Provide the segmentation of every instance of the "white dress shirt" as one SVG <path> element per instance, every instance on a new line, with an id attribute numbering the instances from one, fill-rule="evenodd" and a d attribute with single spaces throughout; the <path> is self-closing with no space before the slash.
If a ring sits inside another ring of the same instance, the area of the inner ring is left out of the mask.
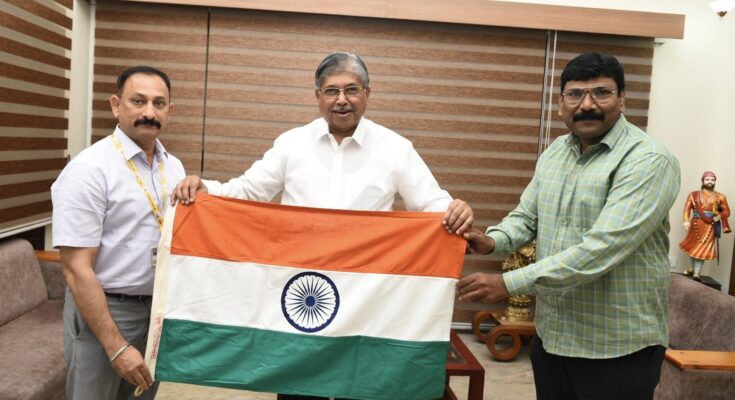
<path id="1" fill-rule="evenodd" d="M 203 180 L 210 194 L 260 201 L 269 201 L 282 191 L 281 204 L 311 207 L 338 209 L 384 211 L 392 210 L 396 193 L 400 194 L 408 210 L 444 212 L 452 199 L 446 191 L 442 190 L 426 165 L 408 140 L 394 132 L 365 118 L 361 120 L 353 135 L 345 138 L 338 144 L 324 119 L 319 118 L 304 126 L 287 131 L 278 137 L 271 148 L 241 176 L 225 183 L 209 180 Z"/>
<path id="2" fill-rule="evenodd" d="M 160 236 L 159 226 L 146 196 L 126 162 L 132 159 L 151 196 L 156 200 L 160 211 L 164 213 L 168 200 L 162 198 L 163 190 L 159 164 L 163 161 L 168 195 L 172 192 L 176 184 L 186 176 L 183 165 L 177 158 L 167 152 L 157 139 L 155 147 L 155 154 L 152 167 L 147 163 L 144 151 L 117 127 L 114 134 L 122 146 L 125 159 L 115 147 L 110 136 L 97 142 L 81 152 L 66 166 L 51 188 L 53 207 L 53 246 L 88 247 L 98 247 L 95 271 L 104 291 L 134 295 L 152 295 L 154 272 L 152 265 L 152 249 L 157 247 Z"/>

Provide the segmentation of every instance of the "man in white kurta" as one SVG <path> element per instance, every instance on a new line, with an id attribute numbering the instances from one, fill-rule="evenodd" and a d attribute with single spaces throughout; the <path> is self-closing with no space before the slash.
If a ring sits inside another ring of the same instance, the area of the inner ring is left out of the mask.
<path id="1" fill-rule="evenodd" d="M 282 204 L 311 207 L 355 210 L 392 211 L 396 193 L 400 195 L 409 211 L 445 212 L 441 222 L 449 233 L 461 234 L 469 229 L 474 219 L 472 209 L 462 200 L 454 199 L 441 188 L 429 169 L 408 140 L 389 129 L 364 118 L 370 93 L 369 76 L 364 62 L 356 54 L 339 52 L 328 55 L 319 65 L 315 74 L 315 94 L 322 117 L 304 126 L 287 131 L 278 137 L 271 148 L 241 176 L 224 183 L 202 179 L 191 175 L 177 185 L 172 201 L 181 201 L 184 205 L 194 201 L 197 192 L 261 201 L 269 201 L 280 192 Z M 278 400 L 311 400 L 319 398 L 279 394 Z"/>
<path id="2" fill-rule="evenodd" d="M 322 117 L 308 124 L 285 132 L 276 139 L 272 148 L 244 174 L 225 183 L 190 176 L 177 185 L 172 201 L 193 202 L 198 190 L 212 194 L 259 201 L 270 201 L 277 193 L 282 193 L 282 204 L 311 207 L 358 210 L 388 211 L 393 209 L 395 195 L 399 193 L 409 211 L 445 212 L 442 222 L 450 233 L 462 234 L 470 227 L 474 219 L 472 210 L 464 201 L 452 198 L 438 183 L 409 140 L 389 129 L 371 121 L 363 116 L 367 107 L 370 91 L 367 69 L 359 56 L 349 53 L 334 53 L 327 56 L 318 67 L 315 76 L 315 94 Z"/>

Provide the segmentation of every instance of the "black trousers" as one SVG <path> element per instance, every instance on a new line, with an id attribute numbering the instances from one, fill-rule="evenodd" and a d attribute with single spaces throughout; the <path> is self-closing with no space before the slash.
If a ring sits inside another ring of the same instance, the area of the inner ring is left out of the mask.
<path id="1" fill-rule="evenodd" d="M 536 336 L 531 343 L 531 357 L 536 389 L 537 400 L 620 400 L 652 400 L 655 387 L 659 382 L 661 366 L 664 358 L 665 348 L 659 345 L 646 347 L 638 351 L 621 357 L 609 359 L 592 359 L 558 356 L 544 351 L 542 340 Z"/>

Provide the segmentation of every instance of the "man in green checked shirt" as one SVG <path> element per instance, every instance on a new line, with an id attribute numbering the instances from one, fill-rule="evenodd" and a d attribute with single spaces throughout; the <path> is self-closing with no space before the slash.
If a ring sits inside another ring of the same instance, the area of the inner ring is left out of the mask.
<path id="1" fill-rule="evenodd" d="M 538 399 L 652 399 L 668 339 L 667 313 L 670 272 L 668 260 L 669 242 L 669 211 L 680 190 L 680 170 L 678 162 L 668 151 L 625 119 L 625 85 L 623 68 L 613 56 L 586 52 L 569 61 L 562 74 L 559 114 L 571 132 L 558 138 L 539 158 L 533 179 L 522 195 L 520 203 L 499 225 L 489 227 L 485 233 L 475 229 L 466 234 L 471 252 L 507 254 L 537 239 L 537 263 L 502 274 L 476 273 L 462 278 L 457 284 L 459 300 L 495 303 L 511 295 L 528 294 L 537 295 L 536 320 L 537 336 L 532 343 L 531 356 Z"/>

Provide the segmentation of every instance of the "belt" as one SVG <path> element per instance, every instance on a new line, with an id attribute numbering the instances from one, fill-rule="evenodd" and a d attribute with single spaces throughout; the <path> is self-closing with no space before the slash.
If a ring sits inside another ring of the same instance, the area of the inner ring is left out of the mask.
<path id="1" fill-rule="evenodd" d="M 693 218 L 702 219 L 703 219 L 701 215 L 697 210 L 693 211 L 692 216 Z M 712 218 L 713 214 L 714 213 L 709 212 L 705 212 L 705 216 L 708 218 Z"/>
<path id="2" fill-rule="evenodd" d="M 107 298 L 113 298 L 122 302 L 127 301 L 134 301 L 141 302 L 148 301 L 152 299 L 152 295 L 132 295 L 117 293 L 112 293 L 104 292 Z"/>

